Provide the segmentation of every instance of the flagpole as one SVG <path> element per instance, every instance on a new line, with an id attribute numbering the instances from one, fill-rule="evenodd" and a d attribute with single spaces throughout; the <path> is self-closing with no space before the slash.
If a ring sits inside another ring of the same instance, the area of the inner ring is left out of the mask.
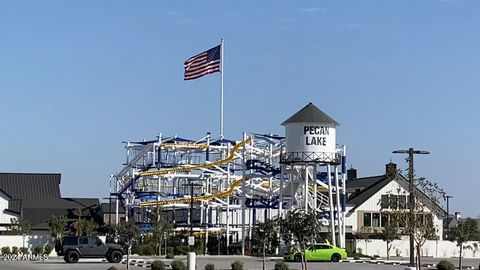
<path id="1" fill-rule="evenodd" d="M 221 41 L 221 97 L 220 116 L 220 138 L 223 139 L 224 135 L 224 39 L 222 36 Z"/>

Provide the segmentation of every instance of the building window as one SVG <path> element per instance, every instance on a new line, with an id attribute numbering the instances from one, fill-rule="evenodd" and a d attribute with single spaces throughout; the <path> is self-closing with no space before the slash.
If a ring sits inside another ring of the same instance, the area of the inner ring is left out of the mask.
<path id="1" fill-rule="evenodd" d="M 371 227 L 372 223 L 371 217 L 371 213 L 364 213 L 363 218 L 363 226 L 367 227 Z"/>
<path id="2" fill-rule="evenodd" d="M 388 209 L 389 207 L 389 195 L 381 195 L 381 208 L 384 209 Z"/>
<path id="3" fill-rule="evenodd" d="M 398 209 L 398 195 L 390 195 L 390 209 Z"/>
<path id="4" fill-rule="evenodd" d="M 372 227 L 380 227 L 380 213 L 373 213 L 372 216 Z"/>
<path id="5" fill-rule="evenodd" d="M 388 226 L 389 216 L 385 214 L 381 214 L 381 227 L 385 228 L 386 227 Z"/>
<path id="6" fill-rule="evenodd" d="M 398 200 L 399 204 L 399 209 L 406 209 L 407 203 L 407 197 L 403 195 L 400 195 Z"/>

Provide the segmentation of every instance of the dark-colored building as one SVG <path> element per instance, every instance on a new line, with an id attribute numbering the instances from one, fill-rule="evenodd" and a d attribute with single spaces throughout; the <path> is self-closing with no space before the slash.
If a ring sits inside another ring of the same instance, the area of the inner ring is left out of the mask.
<path id="1" fill-rule="evenodd" d="M 4 231 L 10 226 L 11 222 L 7 222 L 7 217 L 16 216 L 17 219 L 22 219 L 30 223 L 32 231 L 39 232 L 48 232 L 49 228 L 48 223 L 52 216 L 64 216 L 69 220 L 79 219 L 79 212 L 81 218 L 93 218 L 96 222 L 103 223 L 101 213 L 100 204 L 98 198 L 62 198 L 60 192 L 61 174 L 39 173 L 0 173 L 0 190 L 7 196 L 3 196 L 7 202 L 7 206 L 0 210 L 1 220 L 3 221 L 0 226 Z"/>

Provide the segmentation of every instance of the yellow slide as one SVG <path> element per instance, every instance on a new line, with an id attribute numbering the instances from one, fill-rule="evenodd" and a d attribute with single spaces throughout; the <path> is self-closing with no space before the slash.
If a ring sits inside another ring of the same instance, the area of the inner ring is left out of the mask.
<path id="1" fill-rule="evenodd" d="M 198 202 L 206 200 L 211 200 L 217 198 L 224 198 L 229 196 L 232 195 L 236 188 L 237 188 L 243 184 L 243 179 L 238 179 L 233 182 L 229 188 L 224 191 L 218 193 L 206 195 L 198 196 L 194 197 L 193 200 L 194 202 Z M 157 206 L 169 204 L 190 203 L 191 201 L 191 197 L 187 198 L 171 199 L 158 201 L 142 202 L 138 205 L 143 206 Z"/>
<path id="2" fill-rule="evenodd" d="M 185 166 L 174 168 L 163 169 L 144 172 L 140 173 L 140 176 L 144 176 L 163 175 L 178 172 L 186 172 L 199 169 L 203 169 L 221 165 L 231 162 L 234 158 L 237 151 L 246 144 L 252 140 L 249 138 L 234 146 L 229 156 L 211 163 L 206 163 L 197 165 L 189 166 Z M 213 194 L 194 197 L 194 202 L 206 200 L 210 200 L 216 198 L 223 198 L 229 196 L 234 192 L 236 188 L 243 184 L 243 179 L 238 179 L 240 180 L 235 180 L 227 190 L 217 193 Z M 191 200 L 191 198 L 183 198 L 179 199 L 172 199 L 159 201 L 143 202 L 140 203 L 140 206 L 152 206 L 170 204 L 185 203 L 189 203 Z"/>
<path id="3" fill-rule="evenodd" d="M 246 144 L 252 140 L 249 138 L 234 146 L 229 156 L 223 159 L 218 160 L 214 162 L 195 165 L 183 166 L 181 167 L 171 168 L 141 172 L 139 176 L 146 176 L 163 175 L 178 172 L 186 172 L 199 169 L 203 169 L 221 165 L 231 162 L 234 158 L 237 151 Z"/>

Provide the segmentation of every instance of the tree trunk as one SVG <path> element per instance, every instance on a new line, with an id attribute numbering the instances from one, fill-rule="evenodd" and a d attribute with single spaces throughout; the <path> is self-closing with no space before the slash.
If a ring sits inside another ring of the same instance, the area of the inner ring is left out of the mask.
<path id="1" fill-rule="evenodd" d="M 416 250 L 417 250 L 416 254 L 417 252 L 417 265 L 416 269 L 421 270 L 421 255 L 420 257 L 421 246 L 417 245 Z"/>
<path id="2" fill-rule="evenodd" d="M 389 254 L 390 248 L 390 242 L 389 241 L 385 242 L 387 243 L 387 260 L 391 259 L 390 258 Z"/>
<path id="3" fill-rule="evenodd" d="M 463 247 L 463 243 L 461 243 L 460 246 L 459 261 L 459 269 L 461 270 L 462 268 L 462 257 Z"/>
<path id="4" fill-rule="evenodd" d="M 263 256 L 262 265 L 262 269 L 265 270 L 265 243 L 263 243 Z"/>
<path id="5" fill-rule="evenodd" d="M 302 269 L 304 270 L 308 270 L 307 262 L 305 252 L 305 243 L 302 242 Z"/>

